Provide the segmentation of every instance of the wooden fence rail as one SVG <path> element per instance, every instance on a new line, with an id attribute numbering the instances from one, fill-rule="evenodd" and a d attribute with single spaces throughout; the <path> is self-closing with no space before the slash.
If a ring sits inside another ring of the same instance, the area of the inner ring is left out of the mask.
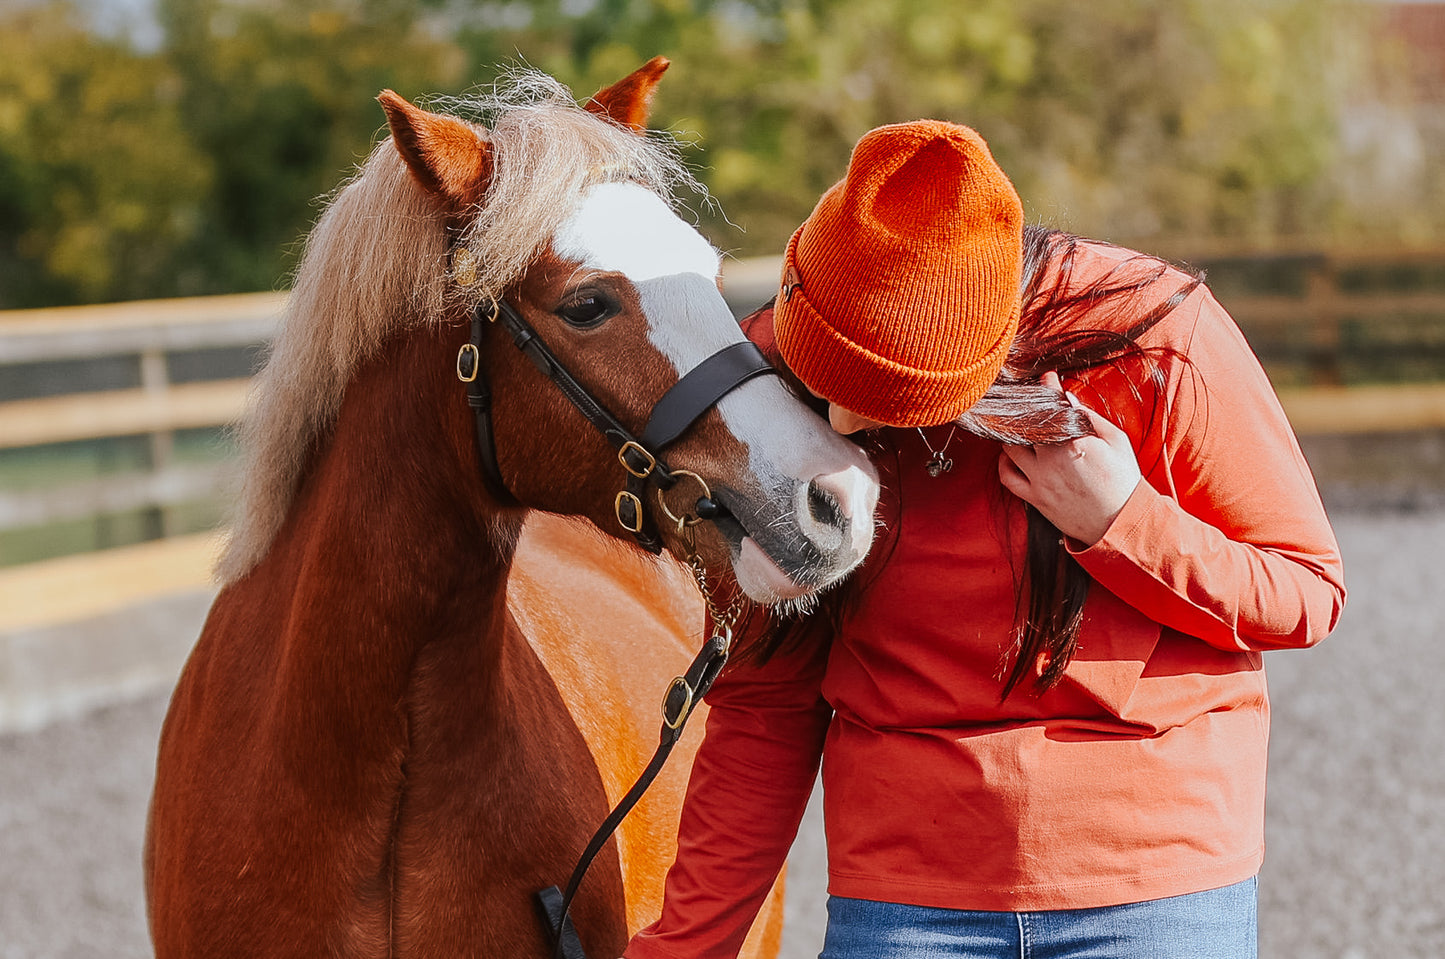
<path id="1" fill-rule="evenodd" d="M 174 461 L 175 432 L 235 422 L 243 410 L 248 380 L 232 376 L 175 383 L 169 371 L 176 357 L 200 351 L 259 347 L 272 337 L 285 294 L 254 294 L 0 313 L 0 377 L 27 364 L 74 365 L 74 388 L 60 394 L 0 400 L 0 451 L 125 436 L 144 436 L 150 452 L 144 470 L 34 489 L 5 489 L 0 478 L 0 532 L 128 510 L 164 510 L 182 503 L 217 496 L 227 473 L 226 463 L 182 464 Z M 1367 256 L 1334 259 L 1315 256 L 1277 265 L 1271 276 L 1293 269 L 1296 276 L 1281 293 L 1230 289 L 1228 262 L 1221 298 L 1240 322 L 1281 385 L 1281 399 L 1300 434 L 1445 429 L 1445 375 L 1435 381 L 1343 387 L 1344 372 L 1355 360 L 1350 350 L 1400 351 L 1401 364 L 1433 350 L 1445 358 L 1445 286 L 1397 291 L 1363 288 L 1353 277 L 1376 261 Z M 729 262 L 724 285 L 737 313 L 765 300 L 775 289 L 780 271 L 777 257 Z M 120 389 L 89 390 L 86 376 L 87 362 L 125 356 L 138 365 L 137 381 Z M 1380 336 L 1365 349 L 1373 323 L 1400 325 L 1402 316 L 1411 332 L 1407 343 Z M 1408 261 L 1413 264 L 1445 273 L 1445 250 Z"/>
<path id="2" fill-rule="evenodd" d="M 173 461 L 176 431 L 227 425 L 240 417 L 248 385 L 245 378 L 172 383 L 169 357 L 198 351 L 259 346 L 272 336 L 284 297 L 278 293 L 123 303 L 99 307 L 60 308 L 0 313 L 0 375 L 32 363 L 52 367 L 52 375 L 73 377 L 72 393 L 0 401 L 0 451 L 126 436 L 144 436 L 148 447 L 147 470 L 26 489 L 0 489 L 0 532 L 134 510 L 155 510 L 164 532 L 166 508 L 215 496 L 224 483 L 225 464 L 181 465 Z M 87 373 L 94 360 L 131 356 L 138 367 L 134 387 L 102 390 L 88 389 Z"/>

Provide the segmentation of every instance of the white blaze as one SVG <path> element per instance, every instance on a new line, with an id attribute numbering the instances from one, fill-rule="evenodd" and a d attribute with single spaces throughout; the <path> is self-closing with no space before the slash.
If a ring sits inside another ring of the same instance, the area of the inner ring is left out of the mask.
<path id="1" fill-rule="evenodd" d="M 720 269 L 720 255 L 701 234 L 678 218 L 656 194 L 634 183 L 606 183 L 591 188 L 572 217 L 563 225 L 554 241 L 554 250 L 564 257 L 579 260 L 588 268 L 621 273 L 636 283 L 665 276 L 693 273 L 714 281 Z"/>
<path id="2" fill-rule="evenodd" d="M 719 254 L 700 233 L 677 216 L 656 194 L 635 183 L 606 183 L 592 188 L 554 239 L 554 251 L 588 269 L 620 272 L 634 283 L 649 324 L 648 340 L 671 362 L 679 377 L 725 346 L 745 339 L 715 284 L 721 263 Z M 717 406 L 730 431 L 750 449 L 750 466 L 767 489 L 784 476 L 808 479 L 814 463 L 819 473 L 839 460 L 839 451 L 811 421 L 806 420 L 776 377 L 765 376 L 752 379 L 724 397 Z"/>

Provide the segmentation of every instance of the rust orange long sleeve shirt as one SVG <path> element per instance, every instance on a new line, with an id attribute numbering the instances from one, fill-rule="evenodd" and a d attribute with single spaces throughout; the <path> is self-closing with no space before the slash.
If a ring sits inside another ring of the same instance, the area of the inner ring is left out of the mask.
<path id="1" fill-rule="evenodd" d="M 1099 543 L 1069 549 L 1093 579 L 1077 651 L 1061 682 L 1041 696 L 1021 689 L 1001 703 L 1000 663 L 1013 641 L 1016 579 L 1023 567 L 1024 513 L 998 481 L 999 445 L 958 432 L 948 452 L 956 467 L 936 478 L 926 472 L 927 451 L 914 431 L 883 431 L 884 521 L 893 526 L 852 584 L 858 600 L 835 635 L 764 664 L 731 667 L 711 693 L 706 735 L 696 759 L 662 917 L 631 941 L 628 959 L 727 957 L 735 953 L 797 830 L 822 757 L 830 894 L 959 909 L 1036 910 L 1104 906 L 1200 891 L 1249 878 L 1262 862 L 1268 703 L 1260 651 L 1316 644 L 1334 627 L 1345 600 L 1340 553 L 1307 466 L 1267 378 L 1234 322 L 1202 287 L 1143 337 L 1167 376 L 1162 390 L 1144 381 L 1130 362 L 1091 371 L 1064 385 L 1129 433 L 1144 478 Z M 1128 251 L 1086 242 L 1078 247 L 1072 282 L 1083 284 L 1136 263 Z"/>

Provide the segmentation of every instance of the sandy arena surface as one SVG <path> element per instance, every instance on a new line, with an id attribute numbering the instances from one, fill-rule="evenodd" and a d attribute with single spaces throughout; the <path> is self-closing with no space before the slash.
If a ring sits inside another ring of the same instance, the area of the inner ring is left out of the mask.
<path id="1" fill-rule="evenodd" d="M 1336 511 L 1335 520 L 1347 562 L 1350 603 L 1337 633 L 1316 651 L 1272 654 L 1267 658 L 1274 708 L 1267 828 L 1268 854 L 1261 880 L 1261 956 L 1271 959 L 1435 959 L 1445 955 L 1445 701 L 1439 689 L 1445 658 L 1439 636 L 1445 621 L 1445 582 L 1439 556 L 1445 537 L 1445 508 L 1408 512 Z M 126 959 L 150 955 L 143 913 L 140 855 L 146 807 L 164 698 L 153 697 L 0 742 L 0 959 Z M 792 858 L 790 907 L 783 959 L 816 956 L 822 932 L 823 856 L 818 817 L 813 809 Z"/>

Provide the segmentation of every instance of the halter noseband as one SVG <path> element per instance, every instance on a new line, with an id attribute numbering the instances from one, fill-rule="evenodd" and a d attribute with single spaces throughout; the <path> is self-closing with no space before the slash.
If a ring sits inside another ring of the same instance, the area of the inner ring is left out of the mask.
<path id="1" fill-rule="evenodd" d="M 490 414 L 492 394 L 479 360 L 481 340 L 486 323 L 500 321 L 518 347 L 534 364 L 617 450 L 617 458 L 628 474 L 625 488 L 618 492 L 614 505 L 617 520 L 646 551 L 660 553 L 663 542 L 640 497 L 651 480 L 662 490 L 671 489 L 679 475 L 697 476 L 686 470 L 670 470 L 659 453 L 727 394 L 754 376 L 777 373 L 755 344 L 746 339 L 718 350 L 679 379 L 655 404 L 639 437 L 631 432 L 575 379 L 528 322 L 503 298 L 490 304 L 480 303 L 473 312 L 470 341 L 461 347 L 457 361 L 458 378 L 467 384 L 468 403 L 474 412 L 483 475 L 491 492 L 503 503 L 516 503 L 500 472 Z M 695 511 L 700 519 L 715 519 L 724 512 L 703 483 L 704 494 Z"/>

